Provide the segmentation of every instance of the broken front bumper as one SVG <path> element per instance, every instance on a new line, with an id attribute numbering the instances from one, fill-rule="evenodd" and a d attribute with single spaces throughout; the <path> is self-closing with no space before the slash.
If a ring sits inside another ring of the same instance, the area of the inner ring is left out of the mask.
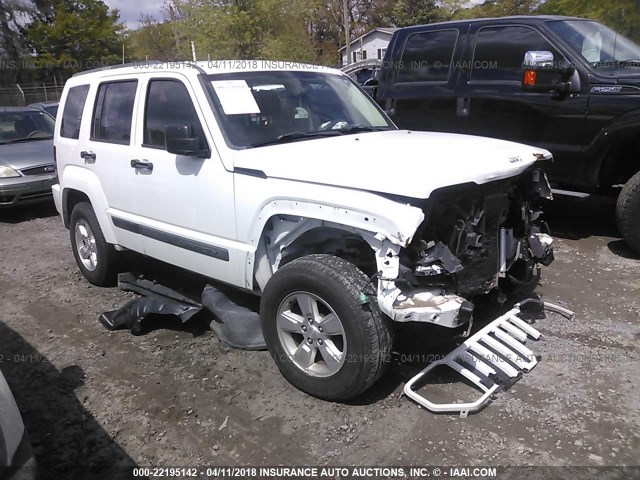
<path id="1" fill-rule="evenodd" d="M 446 294 L 443 290 L 433 289 L 402 291 L 392 281 L 382 281 L 378 293 L 378 300 L 380 308 L 393 320 L 397 322 L 416 322 L 431 323 L 445 327 L 454 328 L 468 323 L 471 319 L 473 308 L 473 304 L 460 296 L 452 294 Z"/>
<path id="2" fill-rule="evenodd" d="M 474 306 L 472 302 L 458 295 L 449 293 L 443 288 L 431 287 L 403 289 L 398 286 L 400 282 L 389 280 L 381 280 L 378 285 L 378 302 L 381 310 L 393 320 L 397 322 L 417 322 L 430 323 L 449 328 L 455 328 L 469 323 L 472 319 Z M 522 257 L 522 243 L 515 244 L 511 235 L 502 234 L 500 244 L 500 265 L 497 265 L 497 273 L 494 286 L 498 287 L 498 279 L 507 275 L 509 267 Z M 537 232 L 528 237 L 528 243 L 531 256 L 539 263 L 547 266 L 553 259 L 553 240 L 548 234 Z"/>

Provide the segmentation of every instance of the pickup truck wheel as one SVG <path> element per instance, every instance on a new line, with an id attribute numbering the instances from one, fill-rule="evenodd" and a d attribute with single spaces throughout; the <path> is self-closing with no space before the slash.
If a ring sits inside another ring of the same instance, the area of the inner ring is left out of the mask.
<path id="1" fill-rule="evenodd" d="M 382 374 L 388 362 L 392 344 L 391 329 L 375 301 L 361 303 L 361 294 L 369 282 L 367 276 L 354 265 L 342 259 L 329 255 L 309 255 L 293 261 L 277 271 L 267 284 L 261 300 L 260 311 L 264 336 L 271 355 L 283 376 L 298 389 L 316 397 L 333 401 L 343 401 L 357 396 L 370 387 Z"/>
<path id="2" fill-rule="evenodd" d="M 626 242 L 636 253 L 640 254 L 640 172 L 638 172 L 626 183 L 618 197 L 616 210 L 618 226 L 622 237 Z"/>
<path id="3" fill-rule="evenodd" d="M 118 271 L 117 266 L 117 253 L 113 246 L 107 243 L 101 230 L 95 213 L 91 205 L 86 202 L 81 202 L 74 207 L 70 219 L 70 236 L 73 253 L 77 264 L 85 278 L 91 283 L 98 286 L 112 286 L 116 284 Z"/>

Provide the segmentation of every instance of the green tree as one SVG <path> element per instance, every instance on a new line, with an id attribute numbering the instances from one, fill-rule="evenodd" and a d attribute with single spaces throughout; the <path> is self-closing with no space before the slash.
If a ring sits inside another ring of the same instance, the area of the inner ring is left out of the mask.
<path id="1" fill-rule="evenodd" d="M 140 18 L 140 28 L 130 33 L 131 37 L 131 46 L 134 58 L 141 60 L 177 61 L 182 59 L 178 47 L 180 43 L 176 41 L 175 30 L 175 25 L 170 22 L 159 22 L 152 16 L 143 14 Z"/>
<path id="2" fill-rule="evenodd" d="M 536 13 L 543 0 L 487 0 L 482 3 L 470 8 L 458 8 L 453 16 L 456 18 L 475 18 L 498 17 L 518 15 L 528 15 Z"/>
<path id="3" fill-rule="evenodd" d="M 49 70 L 61 80 L 70 73 L 102 65 L 121 63 L 123 44 L 127 43 L 124 25 L 119 22 L 119 14 L 117 10 L 110 10 L 106 4 L 99 0 L 59 0 L 51 16 L 35 20 L 25 30 L 27 41 L 36 56 L 36 64 Z"/>
<path id="4" fill-rule="evenodd" d="M 178 51 L 184 58 L 191 58 L 190 43 L 195 42 L 198 58 L 227 59 L 233 58 L 246 59 L 255 59 L 262 58 L 295 61 L 314 61 L 317 56 L 310 25 L 313 4 L 299 0 L 175 0 L 168 9 L 165 21 L 172 24 Z"/>
<path id="5" fill-rule="evenodd" d="M 391 10 L 391 23 L 398 27 L 425 24 L 434 22 L 440 20 L 439 9 L 434 0 L 397 0 L 394 4 Z"/>
<path id="6" fill-rule="evenodd" d="M 33 19 L 44 18 L 53 11 L 52 0 L 0 0 L 0 57 L 5 65 L 15 64 L 17 68 L 3 68 L 0 74 L 0 81 L 12 83 L 24 78 L 31 76 L 33 72 L 20 70 L 20 66 L 24 60 L 28 59 L 29 53 L 27 42 L 24 36 L 24 23 L 30 23 Z"/>
<path id="7" fill-rule="evenodd" d="M 166 3 L 162 22 L 146 16 L 141 19 L 142 28 L 131 36 L 137 58 L 191 59 L 191 42 L 195 43 L 198 59 L 210 58 L 215 59 L 242 58 L 247 59 L 259 58 L 310 62 L 334 65 L 338 59 L 337 49 L 344 44 L 345 38 L 342 0 L 173 0 Z M 391 13 L 395 0 L 348 0 L 350 35 L 354 38 L 376 26 L 391 26 Z"/>
<path id="8" fill-rule="evenodd" d="M 257 3 L 262 21 L 258 26 L 259 46 L 258 50 L 260 58 L 314 63 L 317 59 L 318 51 L 313 42 L 311 31 L 312 11 L 304 0 L 261 0 Z"/>

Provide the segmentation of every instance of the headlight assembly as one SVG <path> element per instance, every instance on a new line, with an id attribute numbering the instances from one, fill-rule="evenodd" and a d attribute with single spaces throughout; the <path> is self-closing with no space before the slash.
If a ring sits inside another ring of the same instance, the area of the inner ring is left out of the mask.
<path id="1" fill-rule="evenodd" d="M 0 166 L 0 178 L 7 178 L 20 177 L 20 174 L 15 170 L 9 167 L 5 166 Z"/>

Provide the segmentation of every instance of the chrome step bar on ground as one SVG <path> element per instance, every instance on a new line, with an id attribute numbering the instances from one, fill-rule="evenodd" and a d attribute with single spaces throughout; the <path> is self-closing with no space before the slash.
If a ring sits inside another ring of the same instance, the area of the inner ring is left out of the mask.
<path id="1" fill-rule="evenodd" d="M 544 309 L 561 314 L 573 320 L 575 313 L 562 307 L 535 299 L 526 299 L 469 338 L 442 359 L 432 363 L 406 383 L 403 393 L 422 406 L 433 412 L 458 412 L 463 419 L 470 412 L 477 411 L 486 405 L 498 389 L 507 388 L 520 378 L 523 372 L 528 372 L 537 365 L 538 359 L 531 350 L 524 345 L 528 338 L 538 340 L 543 335 L 519 317 L 523 312 L 523 307 L 533 303 L 539 310 Z M 419 384 L 424 384 L 425 376 L 435 368 L 444 365 L 457 372 L 479 388 L 483 393 L 479 399 L 470 403 L 434 403 L 417 393 L 413 388 Z"/>

